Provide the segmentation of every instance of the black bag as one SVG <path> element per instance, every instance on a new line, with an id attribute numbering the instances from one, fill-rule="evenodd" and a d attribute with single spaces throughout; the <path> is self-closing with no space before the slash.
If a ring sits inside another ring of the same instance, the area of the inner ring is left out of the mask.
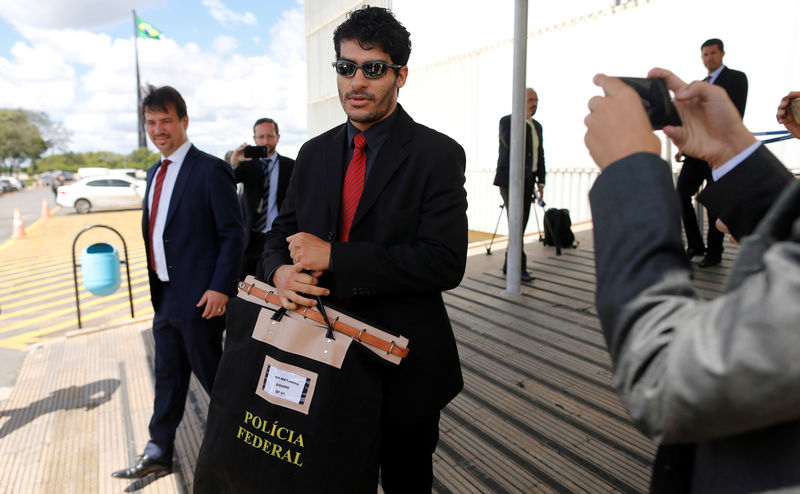
<path id="1" fill-rule="evenodd" d="M 544 228 L 545 232 L 544 245 L 552 246 L 556 246 L 556 255 L 561 255 L 561 248 L 576 248 L 575 237 L 571 229 L 571 220 L 569 214 L 569 210 L 564 209 L 551 208 L 545 212 L 544 219 Z"/>
<path id="2" fill-rule="evenodd" d="M 206 430 L 197 460 L 194 481 L 194 494 L 275 492 L 280 493 L 355 493 L 376 490 L 379 452 L 379 429 L 382 400 L 382 371 L 399 363 L 407 353 L 408 340 L 388 333 L 331 308 L 288 311 L 280 307 L 274 288 L 249 277 L 239 284 L 239 295 L 228 302 L 227 333 L 224 351 L 212 391 Z"/>

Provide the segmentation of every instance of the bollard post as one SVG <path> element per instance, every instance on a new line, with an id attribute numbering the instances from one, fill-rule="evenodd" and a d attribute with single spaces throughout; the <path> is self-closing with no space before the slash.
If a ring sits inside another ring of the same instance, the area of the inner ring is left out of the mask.
<path id="1" fill-rule="evenodd" d="M 24 225 L 19 208 L 14 208 L 12 238 L 25 238 L 26 236 Z"/>
<path id="2" fill-rule="evenodd" d="M 48 203 L 46 198 L 42 198 L 41 218 L 45 219 L 50 217 L 50 212 Z"/>

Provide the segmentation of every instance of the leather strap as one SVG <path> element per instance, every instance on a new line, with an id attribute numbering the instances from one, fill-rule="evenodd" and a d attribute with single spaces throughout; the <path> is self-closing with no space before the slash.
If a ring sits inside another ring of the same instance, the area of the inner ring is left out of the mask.
<path id="1" fill-rule="evenodd" d="M 398 346 L 393 341 L 389 342 L 378 337 L 364 330 L 360 330 L 346 324 L 339 320 L 334 320 L 331 326 L 334 330 L 350 337 L 365 344 L 369 345 L 401 358 L 406 358 L 410 349 Z M 268 292 L 255 286 L 256 285 L 243 282 L 239 282 L 238 289 L 268 302 L 282 307 L 279 297 L 272 291 Z M 321 324 L 326 326 L 324 317 L 316 308 L 301 306 L 292 311 Z"/>

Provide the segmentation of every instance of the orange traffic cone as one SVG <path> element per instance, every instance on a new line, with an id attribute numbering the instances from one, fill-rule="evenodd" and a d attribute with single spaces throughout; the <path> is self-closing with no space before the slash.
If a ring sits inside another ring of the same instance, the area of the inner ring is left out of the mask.
<path id="1" fill-rule="evenodd" d="M 43 198 L 42 203 L 41 216 L 42 220 L 50 217 L 50 212 L 47 199 Z"/>
<path id="2" fill-rule="evenodd" d="M 24 226 L 21 216 L 19 208 L 14 208 L 12 238 L 22 238 L 26 237 Z"/>

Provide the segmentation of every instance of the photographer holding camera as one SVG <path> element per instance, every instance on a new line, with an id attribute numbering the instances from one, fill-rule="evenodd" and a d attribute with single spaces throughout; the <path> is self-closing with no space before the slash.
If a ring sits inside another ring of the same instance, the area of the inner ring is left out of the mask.
<path id="1" fill-rule="evenodd" d="M 660 143 L 636 93 L 619 79 L 599 74 L 594 79 L 606 94 L 590 99 L 585 142 L 601 173 L 590 192 L 595 239 L 598 313 L 612 360 L 616 388 L 638 428 L 659 444 L 650 492 L 728 493 L 800 492 L 800 469 L 796 468 L 800 447 L 800 367 L 797 363 L 800 280 L 800 185 L 789 172 L 744 126 L 740 114 L 722 87 L 697 81 L 687 84 L 665 69 L 652 69 L 648 76 L 663 78 L 672 92 L 683 125 L 666 125 L 663 130 L 682 152 L 702 159 L 711 167 L 711 182 L 700 195 L 700 201 L 725 223 L 731 235 L 742 242 L 723 294 L 712 300 L 702 300 L 692 287 L 690 262 L 684 254 L 680 232 L 680 206 L 673 190 L 670 166 L 659 157 Z"/>
<path id="2" fill-rule="evenodd" d="M 244 184 L 244 194 L 242 200 L 242 208 L 245 230 L 245 248 L 239 273 L 240 280 L 250 273 L 262 279 L 261 260 L 266 236 L 277 214 L 285 195 L 295 161 L 278 154 L 275 150 L 280 138 L 277 122 L 269 118 L 260 118 L 255 123 L 253 129 L 255 146 L 250 146 L 244 143 L 235 150 L 230 160 L 236 182 Z"/>

